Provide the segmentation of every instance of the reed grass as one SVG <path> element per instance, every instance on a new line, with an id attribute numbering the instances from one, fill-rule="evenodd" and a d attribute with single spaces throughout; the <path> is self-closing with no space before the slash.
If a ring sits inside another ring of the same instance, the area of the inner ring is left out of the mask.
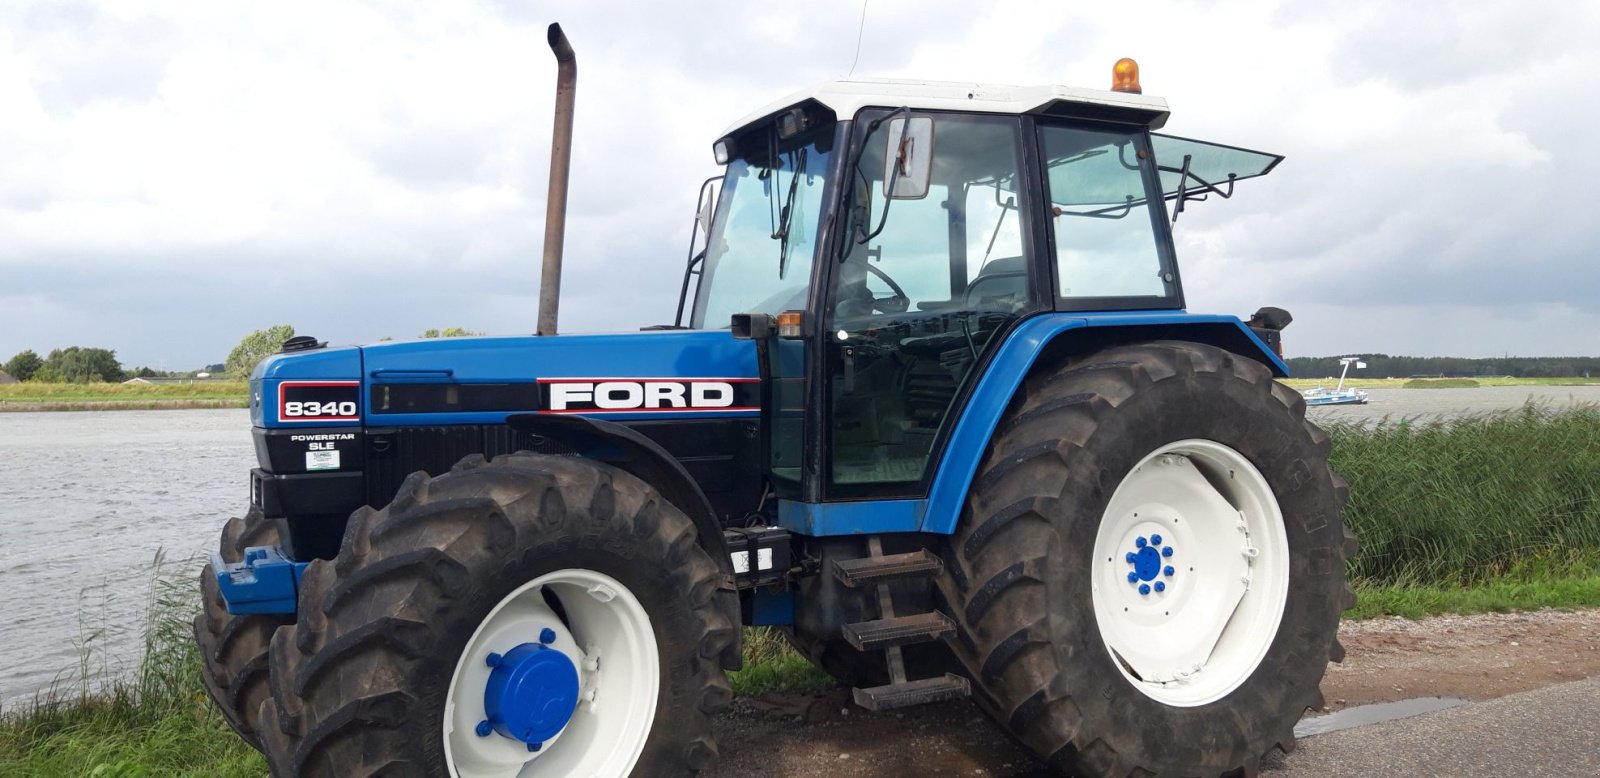
<path id="1" fill-rule="evenodd" d="M 1338 425 L 1330 427 L 1333 467 L 1349 481 L 1352 495 L 1344 517 L 1362 544 L 1348 571 L 1355 580 L 1377 585 L 1473 585 L 1500 577 L 1522 565 L 1542 565 L 1545 575 L 1559 575 L 1574 556 L 1600 552 L 1600 406 L 1582 405 L 1560 408 L 1529 404 L 1515 411 L 1418 423 L 1384 422 L 1374 426 Z"/>

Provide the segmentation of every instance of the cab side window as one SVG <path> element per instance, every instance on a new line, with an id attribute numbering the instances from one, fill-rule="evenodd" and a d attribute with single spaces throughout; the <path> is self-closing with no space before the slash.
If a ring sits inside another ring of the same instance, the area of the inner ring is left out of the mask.
<path id="1" fill-rule="evenodd" d="M 1051 207 L 1051 228 L 1056 249 L 1057 293 L 1061 309 L 1164 308 L 1177 307 L 1177 287 L 1171 259 L 1161 248 L 1157 237 L 1165 219 L 1160 196 L 1150 197 L 1154 179 L 1154 162 L 1145 133 L 1047 125 L 1039 130 L 1047 171 L 1046 181 Z"/>

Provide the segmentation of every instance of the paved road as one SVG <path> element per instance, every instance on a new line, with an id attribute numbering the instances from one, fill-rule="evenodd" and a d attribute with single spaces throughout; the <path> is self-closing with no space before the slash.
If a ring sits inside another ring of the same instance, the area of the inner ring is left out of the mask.
<path id="1" fill-rule="evenodd" d="M 1590 678 L 1410 718 L 1339 731 L 1302 740 L 1295 754 L 1286 760 L 1280 754 L 1269 761 L 1267 774 L 1324 778 L 1347 776 L 1453 776 L 1459 778 L 1514 776 L 1600 776 L 1600 678 Z"/>

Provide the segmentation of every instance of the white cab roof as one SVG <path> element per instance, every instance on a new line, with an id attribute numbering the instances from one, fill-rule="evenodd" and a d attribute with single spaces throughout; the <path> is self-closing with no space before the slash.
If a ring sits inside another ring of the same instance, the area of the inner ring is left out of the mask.
<path id="1" fill-rule="evenodd" d="M 906 107 L 925 110 L 953 110 L 1008 114 L 1039 113 L 1058 101 L 1153 112 L 1150 129 L 1157 129 L 1164 124 L 1169 111 L 1165 99 L 1137 94 L 1051 85 L 1023 86 L 937 81 L 855 78 L 833 80 L 788 96 L 746 116 L 728 128 L 723 137 L 731 135 L 796 104 L 812 99 L 831 109 L 840 120 L 851 120 L 860 109 L 868 107 Z"/>

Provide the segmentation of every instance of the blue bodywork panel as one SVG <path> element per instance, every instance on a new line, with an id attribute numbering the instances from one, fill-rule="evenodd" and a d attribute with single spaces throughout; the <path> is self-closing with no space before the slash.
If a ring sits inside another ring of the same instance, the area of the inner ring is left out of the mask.
<path id="1" fill-rule="evenodd" d="M 228 610 L 231 614 L 292 614 L 296 612 L 297 592 L 300 580 L 308 563 L 291 561 L 279 547 L 247 547 L 242 560 L 236 563 L 228 563 L 214 553 L 211 558 L 212 567 Z"/>
<path id="2" fill-rule="evenodd" d="M 777 525 L 797 534 L 812 536 L 820 536 L 921 531 L 927 500 L 893 499 L 816 503 L 780 499 Z"/>

